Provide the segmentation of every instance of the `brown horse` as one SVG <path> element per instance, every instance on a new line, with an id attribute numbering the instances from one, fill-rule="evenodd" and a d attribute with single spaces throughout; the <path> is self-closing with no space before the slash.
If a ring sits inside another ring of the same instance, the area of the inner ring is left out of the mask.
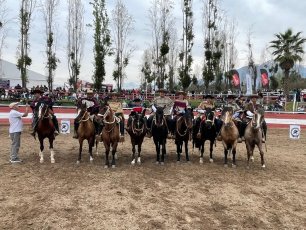
<path id="1" fill-rule="evenodd" d="M 261 162 L 262 168 L 265 168 L 264 154 L 262 140 L 262 130 L 261 126 L 263 121 L 263 112 L 264 111 L 260 110 L 256 112 L 255 112 L 252 119 L 248 124 L 246 128 L 244 138 L 245 136 L 245 141 L 247 152 L 247 168 L 249 168 L 249 165 L 250 157 L 253 162 L 254 160 L 253 154 L 255 146 L 257 146 L 259 150 L 261 158 Z"/>
<path id="2" fill-rule="evenodd" d="M 227 160 L 228 153 L 233 155 L 232 158 L 232 167 L 236 167 L 236 147 L 239 134 L 238 130 L 232 118 L 233 113 L 232 110 L 228 110 L 224 112 L 223 120 L 223 124 L 221 129 L 221 133 L 222 141 L 224 148 L 224 166 L 227 167 Z"/>
<path id="3" fill-rule="evenodd" d="M 136 155 L 135 157 L 136 149 L 135 147 L 137 144 L 138 148 L 138 154 L 137 163 L 141 165 L 141 156 L 140 156 L 142 144 L 147 131 L 146 120 L 145 115 L 146 109 L 144 109 L 141 114 L 140 114 L 136 112 L 132 112 L 132 113 L 129 120 L 129 125 L 127 129 L 127 131 L 129 134 L 131 139 L 132 147 L 132 152 L 133 152 L 132 156 L 132 160 L 131 164 L 135 166 L 136 160 Z"/>
<path id="4" fill-rule="evenodd" d="M 111 161 L 112 168 L 116 168 L 115 156 L 117 149 L 118 143 L 120 139 L 119 132 L 119 126 L 120 118 L 116 117 L 114 113 L 108 104 L 105 104 L 101 106 L 99 111 L 98 116 L 102 117 L 103 127 L 101 135 L 102 140 L 104 144 L 105 150 L 106 155 L 104 156 L 106 157 L 105 168 L 109 168 L 109 156 L 110 148 L 112 145 L 112 163 Z"/>
<path id="5" fill-rule="evenodd" d="M 55 139 L 54 130 L 55 132 L 55 127 L 53 122 L 52 121 L 52 116 L 49 110 L 49 106 L 45 103 L 41 103 L 38 109 L 38 121 L 36 130 L 40 144 L 40 150 L 39 154 L 40 158 L 40 163 L 44 163 L 43 149 L 44 151 L 44 145 L 43 143 L 45 138 L 48 138 L 49 142 L 49 147 L 51 154 L 50 159 L 51 157 L 51 163 L 55 163 L 53 147 L 53 142 Z"/>
<path id="6" fill-rule="evenodd" d="M 79 164 L 81 160 L 82 149 L 83 145 L 83 141 L 86 140 L 88 141 L 90 158 L 90 162 L 94 161 L 93 160 L 92 149 L 94 145 L 95 141 L 95 128 L 92 119 L 90 118 L 90 114 L 87 110 L 86 104 L 82 104 L 79 109 L 78 111 L 78 115 L 76 119 L 78 120 L 79 124 L 78 131 L 77 129 L 79 144 L 79 154 L 77 162 Z"/>

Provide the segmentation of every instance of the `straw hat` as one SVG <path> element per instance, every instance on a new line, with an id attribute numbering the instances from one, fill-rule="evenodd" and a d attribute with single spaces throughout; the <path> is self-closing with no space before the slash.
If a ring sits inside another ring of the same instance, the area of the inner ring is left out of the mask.
<path id="1" fill-rule="evenodd" d="M 177 96 L 180 95 L 186 96 L 187 95 L 185 91 L 179 90 L 181 91 L 177 91 L 176 94 Z"/>
<path id="2" fill-rule="evenodd" d="M 14 106 L 19 105 L 19 102 L 13 102 L 9 104 L 9 108 L 12 109 Z"/>

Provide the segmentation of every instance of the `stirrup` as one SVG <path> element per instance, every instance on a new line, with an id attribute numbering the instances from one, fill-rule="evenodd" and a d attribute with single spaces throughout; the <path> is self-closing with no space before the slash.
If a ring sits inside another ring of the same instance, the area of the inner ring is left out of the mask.
<path id="1" fill-rule="evenodd" d="M 60 134 L 59 133 L 56 129 L 54 132 L 55 137 L 56 136 Z"/>

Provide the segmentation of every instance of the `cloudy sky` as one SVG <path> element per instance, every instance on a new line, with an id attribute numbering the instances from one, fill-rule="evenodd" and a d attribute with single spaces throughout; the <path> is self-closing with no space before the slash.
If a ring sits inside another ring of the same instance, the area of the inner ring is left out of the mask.
<path id="1" fill-rule="evenodd" d="M 247 48 L 246 44 L 248 31 L 251 29 L 252 33 L 252 41 L 254 49 L 255 62 L 259 63 L 261 60 L 261 54 L 270 41 L 274 39 L 274 34 L 284 31 L 289 28 L 292 28 L 294 32 L 303 31 L 303 35 L 306 36 L 304 31 L 305 25 L 305 17 L 306 1 L 296 0 L 220 0 L 222 9 L 224 10 L 229 18 L 234 18 L 237 23 L 238 36 L 236 45 L 238 50 L 238 59 L 237 68 L 244 66 L 247 62 Z M 138 87 L 140 80 L 140 66 L 142 62 L 143 51 L 150 45 L 151 39 L 148 12 L 151 4 L 151 0 L 123 0 L 127 7 L 135 22 L 131 39 L 137 47 L 126 70 L 127 76 L 124 87 Z M 44 37 L 44 29 L 42 17 L 40 12 L 37 9 L 34 15 L 30 32 L 30 56 L 32 60 L 31 70 L 45 74 Z M 68 72 L 66 56 L 66 29 L 67 6 L 65 0 L 60 0 L 60 5 L 58 9 L 57 22 L 58 26 L 57 37 L 57 55 L 61 62 L 56 72 L 55 81 L 56 85 L 61 85 L 68 80 Z M 8 36 L 6 40 L 6 46 L 3 52 L 3 59 L 11 62 L 16 63 L 16 50 L 18 45 L 19 31 L 18 17 L 20 6 L 20 0 L 7 0 L 8 16 L 11 19 L 8 25 Z M 193 49 L 195 64 L 200 64 L 203 60 L 203 35 L 201 23 L 203 0 L 193 0 L 194 16 L 195 43 Z M 91 77 L 93 73 L 93 48 L 92 29 L 87 28 L 83 59 L 81 65 L 81 71 L 80 78 L 84 80 L 91 81 Z M 176 19 L 176 25 L 179 31 L 182 23 L 181 18 L 181 0 L 174 0 L 175 6 L 173 13 Z M 91 23 L 93 18 L 91 5 L 89 5 L 89 0 L 84 0 L 85 14 L 85 24 Z M 107 74 L 105 83 L 114 83 L 112 79 L 113 63 L 113 56 L 107 59 Z M 106 0 L 109 16 L 114 6 L 116 0 Z"/>

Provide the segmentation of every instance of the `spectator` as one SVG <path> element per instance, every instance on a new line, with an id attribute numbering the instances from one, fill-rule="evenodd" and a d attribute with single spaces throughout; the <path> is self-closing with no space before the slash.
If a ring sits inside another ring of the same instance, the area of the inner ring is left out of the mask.
<path id="1" fill-rule="evenodd" d="M 13 163 L 18 163 L 22 162 L 18 156 L 18 154 L 20 146 L 20 139 L 23 126 L 22 117 L 26 117 L 28 114 L 28 105 L 26 105 L 26 109 L 25 113 L 20 113 L 19 110 L 18 102 L 14 102 L 9 105 L 9 107 L 11 110 L 9 114 L 9 121 L 10 125 L 9 130 L 10 137 L 12 141 L 11 147 L 10 162 Z"/>

